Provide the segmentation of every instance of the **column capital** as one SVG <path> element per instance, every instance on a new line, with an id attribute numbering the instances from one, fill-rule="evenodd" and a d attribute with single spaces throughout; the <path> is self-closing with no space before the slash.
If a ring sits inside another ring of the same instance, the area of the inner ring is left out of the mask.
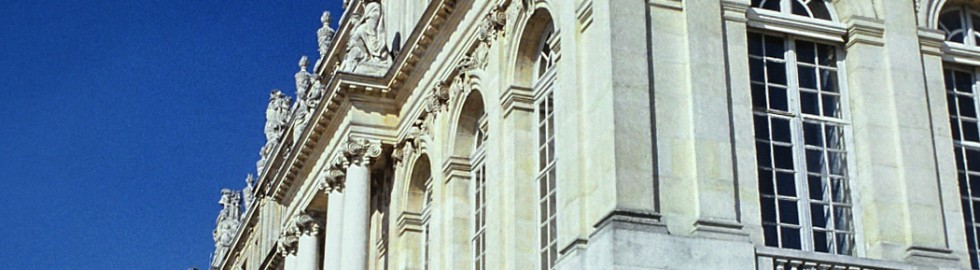
<path id="1" fill-rule="evenodd" d="M 317 236 L 322 226 L 319 218 L 309 213 L 304 213 L 293 216 L 293 225 L 294 230 L 298 236 L 302 236 L 306 235 Z"/>
<path id="2" fill-rule="evenodd" d="M 289 226 L 282 231 L 278 240 L 277 244 L 279 255 L 285 257 L 291 255 L 296 255 L 298 240 L 298 232 L 294 226 Z"/>
<path id="3" fill-rule="evenodd" d="M 318 188 L 328 194 L 337 191 L 342 191 L 346 175 L 345 171 L 349 163 L 347 158 L 343 156 L 337 156 L 332 161 L 327 164 L 324 164 L 317 181 Z"/>
<path id="4" fill-rule="evenodd" d="M 345 165 L 351 164 L 365 166 L 369 166 L 373 159 L 379 157 L 382 151 L 381 143 L 376 141 L 369 141 L 368 139 L 360 138 L 349 138 L 345 144 L 343 150 L 348 162 Z"/>

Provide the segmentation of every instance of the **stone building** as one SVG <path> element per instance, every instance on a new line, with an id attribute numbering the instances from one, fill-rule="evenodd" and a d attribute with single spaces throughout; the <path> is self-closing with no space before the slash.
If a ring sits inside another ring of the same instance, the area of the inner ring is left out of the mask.
<path id="1" fill-rule="evenodd" d="M 268 143 L 261 148 L 256 178 L 249 177 L 243 193 L 223 192 L 212 269 L 832 269 L 980 269 L 978 245 L 980 222 L 980 96 L 980 1 L 950 0 L 347 0 L 337 30 L 329 28 L 330 14 L 324 14 L 318 59 L 300 61 L 295 101 L 278 90 L 271 93 L 265 128 Z M 241 196 L 244 212 L 236 213 Z"/>

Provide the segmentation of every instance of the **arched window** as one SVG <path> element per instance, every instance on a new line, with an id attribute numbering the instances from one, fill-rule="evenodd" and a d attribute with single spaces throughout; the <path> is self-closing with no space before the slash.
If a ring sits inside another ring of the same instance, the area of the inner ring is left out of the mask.
<path id="1" fill-rule="evenodd" d="M 424 182 L 424 191 L 421 217 L 423 226 L 423 239 L 422 243 L 423 269 L 430 269 L 430 261 L 432 256 L 431 251 L 431 222 L 430 222 L 433 200 L 432 179 L 430 175 Z"/>
<path id="2" fill-rule="evenodd" d="M 980 118 L 978 104 L 978 79 L 980 75 L 980 67 L 954 63 L 944 63 L 944 78 L 947 97 L 947 105 L 954 149 L 966 236 L 972 269 L 980 269 L 980 236 L 976 232 L 980 231 Z M 975 47 L 980 45 L 980 35 L 976 32 L 980 26 L 980 12 L 967 6 L 956 6 L 944 8 L 939 17 L 939 29 L 946 32 L 946 43 L 948 47 L 962 46 Z M 969 59 L 975 61 L 980 61 L 980 59 Z"/>
<path id="3" fill-rule="evenodd" d="M 833 20 L 833 18 L 831 2 L 826 0 L 752 0 L 752 6 L 754 7 L 807 17 L 826 20 Z"/>
<path id="4" fill-rule="evenodd" d="M 851 198 L 848 150 L 845 137 L 850 124 L 847 115 L 846 97 L 843 79 L 843 48 L 839 42 L 807 38 L 773 31 L 750 30 L 748 34 L 749 68 L 754 119 L 760 206 L 765 245 L 775 247 L 847 255 L 854 255 L 855 230 L 852 219 L 853 202 Z M 833 11 L 830 2 L 821 0 L 753 0 L 753 7 L 832 21 Z"/>
<path id="5" fill-rule="evenodd" d="M 540 243 L 539 250 L 541 269 L 553 269 L 558 256 L 557 243 L 557 197 L 556 184 L 555 131 L 554 96 L 557 56 L 553 49 L 555 37 L 552 29 L 546 29 L 540 41 L 533 84 L 536 99 L 537 131 L 538 170 L 537 179 L 539 192 L 538 201 Z"/>
<path id="6" fill-rule="evenodd" d="M 980 26 L 980 12 L 964 7 L 954 7 L 945 9 L 941 14 L 939 18 L 939 29 L 946 32 L 946 41 L 974 47 L 980 45 L 980 35 L 977 31 Z"/>
<path id="7" fill-rule="evenodd" d="M 470 159 L 473 163 L 472 173 L 474 177 L 473 186 L 473 212 L 474 228 L 472 237 L 473 259 L 473 269 L 480 270 L 486 269 L 486 221 L 487 217 L 486 212 L 487 193 L 486 183 L 485 146 L 487 122 L 485 113 L 476 123 L 476 136 L 474 136 L 474 147 L 473 154 Z"/>

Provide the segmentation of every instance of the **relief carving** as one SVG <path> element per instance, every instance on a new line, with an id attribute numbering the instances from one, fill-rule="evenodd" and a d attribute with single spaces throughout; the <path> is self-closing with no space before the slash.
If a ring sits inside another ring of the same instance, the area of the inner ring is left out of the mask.
<path id="1" fill-rule="evenodd" d="M 212 261 L 212 266 L 219 263 L 231 247 L 233 243 L 235 235 L 240 225 L 240 198 L 238 193 L 229 189 L 222 189 L 222 196 L 219 203 L 223 207 L 216 220 L 216 227 L 213 233 L 213 239 L 215 243 L 215 249 Z"/>

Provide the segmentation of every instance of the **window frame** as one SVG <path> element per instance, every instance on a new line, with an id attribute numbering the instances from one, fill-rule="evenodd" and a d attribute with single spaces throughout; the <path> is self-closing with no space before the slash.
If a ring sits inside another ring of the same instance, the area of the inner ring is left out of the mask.
<path id="1" fill-rule="evenodd" d="M 534 166 L 536 171 L 534 180 L 536 200 L 535 221 L 537 233 L 537 245 L 538 269 L 550 270 L 555 268 L 562 252 L 558 249 L 558 194 L 558 172 L 557 168 L 558 158 L 552 155 L 546 164 L 542 167 L 542 149 L 546 149 L 549 138 L 553 143 L 553 147 L 557 148 L 558 143 L 556 123 L 554 105 L 554 93 L 556 88 L 558 67 L 560 55 L 554 48 L 558 41 L 558 33 L 550 27 L 545 30 L 539 45 L 536 50 L 537 54 L 531 70 L 532 74 L 532 91 L 534 99 L 534 123 L 535 161 Z M 541 235 L 543 226 L 552 226 L 541 219 L 543 210 L 540 204 L 542 200 L 548 200 L 547 196 L 554 196 L 555 210 L 546 222 L 554 222 L 555 232 L 554 239 L 546 239 L 550 242 L 546 246 L 542 241 L 546 237 Z M 545 196 L 541 196 L 540 181 L 547 178 L 553 170 L 554 185 L 553 190 L 549 190 Z M 546 264 L 542 259 L 542 253 L 548 252 L 554 247 L 554 259 Z M 550 114 L 541 115 L 542 105 L 550 105 Z M 546 133 L 545 143 L 540 140 L 542 128 Z M 553 154 L 557 153 L 557 149 L 551 149 Z M 546 134 L 549 129 L 552 134 Z"/>
<path id="2" fill-rule="evenodd" d="M 481 270 L 485 270 L 487 261 L 487 250 L 486 246 L 487 242 L 486 234 L 487 230 L 487 213 L 488 209 L 487 200 L 487 183 L 486 145 L 487 137 L 484 131 L 487 124 L 487 114 L 483 114 L 477 122 L 476 132 L 478 133 L 474 137 L 474 150 L 470 158 L 472 164 L 471 171 L 474 178 L 471 185 L 470 199 L 473 203 L 473 212 L 470 213 L 473 218 L 473 229 L 470 241 L 472 248 L 472 269 Z"/>
<path id="3" fill-rule="evenodd" d="M 783 57 L 785 68 L 787 98 L 789 113 L 760 112 L 767 116 L 774 115 L 790 120 L 790 125 L 794 167 L 794 183 L 796 187 L 798 215 L 799 219 L 801 251 L 844 257 L 864 257 L 866 253 L 864 242 L 861 214 L 863 210 L 860 203 L 861 197 L 856 184 L 857 167 L 853 129 L 853 121 L 851 117 L 846 63 L 847 53 L 843 40 L 836 38 L 826 38 L 810 35 L 800 35 L 798 31 L 775 31 L 770 28 L 748 27 L 746 35 L 751 33 L 763 36 L 776 36 L 783 39 L 785 51 Z M 810 208 L 811 199 L 807 189 L 807 174 L 805 167 L 806 146 L 804 142 L 803 121 L 810 120 L 839 124 L 843 130 L 844 149 L 847 169 L 844 176 L 847 181 L 851 207 L 851 225 L 853 229 L 853 242 L 852 253 L 848 255 L 816 251 L 814 247 L 812 218 Z M 836 118 L 803 114 L 799 103 L 800 89 L 796 43 L 802 41 L 835 46 L 836 52 L 837 84 L 841 109 L 841 118 Z M 760 231 L 764 237 L 761 201 L 761 191 L 757 188 L 760 195 L 759 201 L 760 205 Z M 753 129 L 755 126 L 755 118 L 759 112 L 751 103 Z M 755 158 L 759 156 L 755 144 L 757 140 L 754 135 L 752 149 L 755 153 Z M 760 167 L 756 159 L 751 161 L 755 164 L 756 172 Z M 773 248 L 795 250 L 790 248 L 772 247 Z M 751 69 L 751 60 L 748 67 L 747 74 Z M 817 19 L 806 18 L 811 21 L 817 21 Z M 763 241 L 760 245 L 768 247 Z"/>

